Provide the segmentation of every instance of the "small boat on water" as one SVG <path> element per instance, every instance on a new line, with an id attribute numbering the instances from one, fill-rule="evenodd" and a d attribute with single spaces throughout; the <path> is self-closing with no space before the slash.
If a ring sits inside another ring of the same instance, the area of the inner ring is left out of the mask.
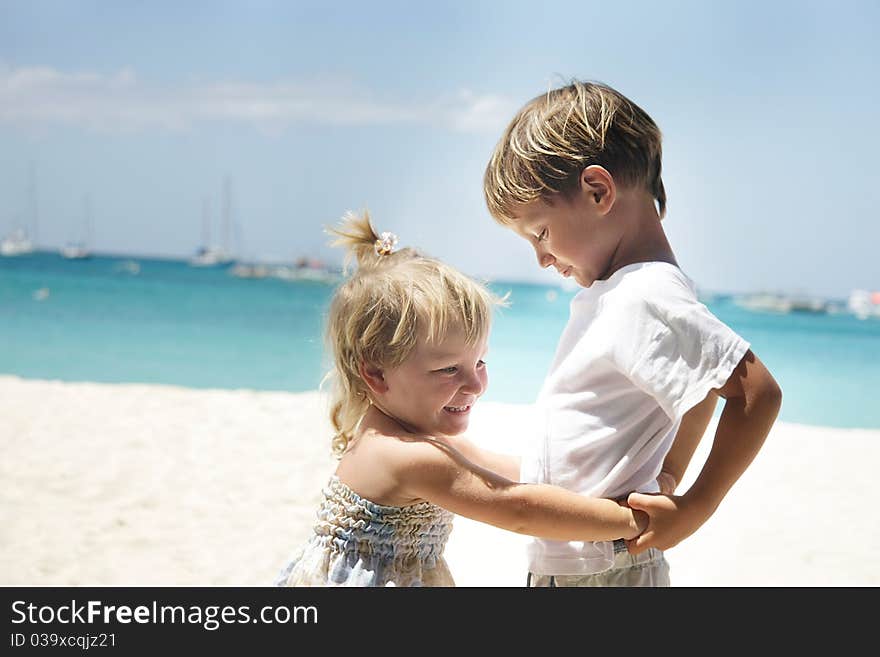
<path id="1" fill-rule="evenodd" d="M 805 295 L 790 295 L 774 293 L 758 293 L 756 294 L 740 295 L 734 299 L 736 305 L 749 310 L 761 312 L 784 313 L 802 313 L 823 314 L 829 311 L 828 300 Z"/>
<path id="2" fill-rule="evenodd" d="M 90 259 L 92 255 L 91 251 L 82 243 L 68 243 L 59 251 L 64 258 L 74 260 Z"/>
<path id="3" fill-rule="evenodd" d="M 224 180 L 223 191 L 222 228 L 222 239 L 219 244 L 211 239 L 211 205 L 209 199 L 204 198 L 202 204 L 202 238 L 201 245 L 189 260 L 190 265 L 196 267 L 221 267 L 233 264 L 235 259 L 229 246 L 232 225 L 231 214 L 231 182 L 228 178 Z"/>
<path id="4" fill-rule="evenodd" d="M 240 278 L 274 278 L 286 281 L 311 281 L 329 284 L 335 284 L 342 280 L 341 272 L 328 266 L 316 259 L 301 258 L 293 264 L 286 264 L 275 262 L 268 262 L 238 263 L 230 269 L 230 274 Z"/>
<path id="5" fill-rule="evenodd" d="M 90 259 L 93 255 L 88 245 L 92 242 L 92 218 L 91 199 L 87 195 L 84 201 L 83 237 L 79 240 L 71 240 L 63 247 L 59 251 L 63 258 L 73 260 L 79 260 Z"/>
<path id="6" fill-rule="evenodd" d="M 847 309 L 860 319 L 867 319 L 873 317 L 880 318 L 880 290 L 873 291 L 862 289 L 852 290 L 849 296 L 847 303 Z"/>
<path id="7" fill-rule="evenodd" d="M 292 281 L 311 281 L 323 283 L 332 284 L 339 282 L 342 279 L 340 274 L 329 270 L 309 268 L 300 268 L 285 266 L 277 266 L 270 269 L 270 276 L 281 280 Z"/>
<path id="8" fill-rule="evenodd" d="M 273 268 L 271 274 L 275 277 L 283 280 L 296 281 L 312 281 L 331 284 L 339 282 L 342 278 L 341 273 L 333 269 L 318 259 L 302 257 L 298 259 L 293 266 L 278 266 Z"/>
<path id="9" fill-rule="evenodd" d="M 4 256 L 11 257 L 29 254 L 34 251 L 34 246 L 24 229 L 18 228 L 0 241 L 0 255 Z"/>
<path id="10" fill-rule="evenodd" d="M 824 314 L 828 312 L 829 304 L 827 300 L 814 297 L 803 297 L 800 296 L 791 298 L 791 311 L 794 312 L 820 314 Z"/>
<path id="11" fill-rule="evenodd" d="M 205 267 L 224 266 L 232 263 L 234 259 L 231 255 L 221 248 L 213 246 L 205 246 L 199 248 L 189 261 L 190 265 L 196 267 Z"/>
<path id="12" fill-rule="evenodd" d="M 748 310 L 763 312 L 786 313 L 790 312 L 792 308 L 791 301 L 781 295 L 765 293 L 760 294 L 742 295 L 735 298 L 735 304 Z"/>
<path id="13" fill-rule="evenodd" d="M 230 270 L 230 274 L 239 278 L 244 278 L 259 279 L 269 277 L 269 268 L 267 265 L 259 263 L 248 263 L 238 262 Z"/>

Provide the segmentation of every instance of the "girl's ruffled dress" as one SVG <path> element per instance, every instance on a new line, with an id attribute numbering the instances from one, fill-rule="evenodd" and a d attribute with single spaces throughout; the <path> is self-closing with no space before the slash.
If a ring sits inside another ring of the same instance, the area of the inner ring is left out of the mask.
<path id="1" fill-rule="evenodd" d="M 379 505 L 361 497 L 333 475 L 323 491 L 323 498 L 311 538 L 299 548 L 275 581 L 276 586 L 351 586 L 360 587 L 383 586 L 454 586 L 454 581 L 443 557 L 443 552 L 452 528 L 453 513 L 427 502 L 405 507 Z"/>

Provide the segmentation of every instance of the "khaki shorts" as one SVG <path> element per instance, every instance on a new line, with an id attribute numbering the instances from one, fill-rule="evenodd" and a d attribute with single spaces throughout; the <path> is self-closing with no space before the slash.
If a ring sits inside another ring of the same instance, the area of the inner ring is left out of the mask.
<path id="1" fill-rule="evenodd" d="M 539 575 L 529 572 L 527 579 L 527 587 L 670 587 L 669 566 L 661 550 L 652 547 L 638 555 L 633 555 L 628 552 L 623 541 L 615 541 L 614 550 L 614 564 L 610 569 L 597 573 L 585 575 Z"/>

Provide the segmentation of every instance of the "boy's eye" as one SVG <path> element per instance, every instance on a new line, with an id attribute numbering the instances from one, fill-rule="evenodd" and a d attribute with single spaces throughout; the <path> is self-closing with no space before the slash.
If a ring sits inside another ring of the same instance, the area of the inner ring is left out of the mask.
<path id="1" fill-rule="evenodd" d="M 479 368 L 483 368 L 486 367 L 486 362 L 483 360 L 479 360 L 477 364 L 478 369 Z"/>
<path id="2" fill-rule="evenodd" d="M 547 236 L 547 232 L 548 232 L 546 228 L 542 229 L 537 238 L 537 241 L 541 242 L 546 240 Z"/>

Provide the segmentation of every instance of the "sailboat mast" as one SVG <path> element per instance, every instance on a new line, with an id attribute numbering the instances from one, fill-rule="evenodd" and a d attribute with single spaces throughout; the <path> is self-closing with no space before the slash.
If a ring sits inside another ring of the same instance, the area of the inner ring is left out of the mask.
<path id="1" fill-rule="evenodd" d="M 29 169 L 28 198 L 28 223 L 30 226 L 30 236 L 32 243 L 36 245 L 38 238 L 38 227 L 39 221 L 35 166 L 31 161 Z"/>
<path id="2" fill-rule="evenodd" d="M 202 202 L 202 247 L 206 249 L 210 247 L 210 201 L 207 197 L 203 197 Z"/>
<path id="3" fill-rule="evenodd" d="M 231 181 L 229 176 L 225 176 L 223 186 L 223 205 L 222 248 L 224 254 L 229 254 L 230 250 L 231 211 Z"/>
<path id="4" fill-rule="evenodd" d="M 92 203 L 90 194 L 86 194 L 84 201 L 84 225 L 83 248 L 91 248 L 92 232 Z"/>

